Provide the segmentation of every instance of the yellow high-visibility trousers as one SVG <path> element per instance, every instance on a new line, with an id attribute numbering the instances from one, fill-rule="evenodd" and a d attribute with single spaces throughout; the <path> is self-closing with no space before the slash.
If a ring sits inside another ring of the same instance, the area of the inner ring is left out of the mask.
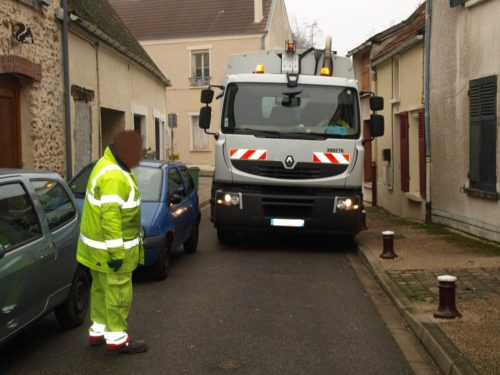
<path id="1" fill-rule="evenodd" d="M 95 323 L 105 325 L 105 332 L 126 332 L 128 327 L 127 320 L 130 311 L 132 300 L 132 272 L 127 272 L 121 273 L 119 272 L 107 273 L 91 270 L 92 281 L 90 297 L 90 319 Z"/>

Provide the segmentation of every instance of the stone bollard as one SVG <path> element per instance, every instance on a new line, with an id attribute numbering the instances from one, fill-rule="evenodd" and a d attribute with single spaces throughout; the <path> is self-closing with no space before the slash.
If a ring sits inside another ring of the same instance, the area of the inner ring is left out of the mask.
<path id="1" fill-rule="evenodd" d="M 437 277 L 439 284 L 439 306 L 437 311 L 432 315 L 436 318 L 449 319 L 453 319 L 462 316 L 460 312 L 456 309 L 455 298 L 455 293 L 456 285 L 455 283 L 457 279 L 455 276 L 447 275 L 443 275 Z"/>
<path id="2" fill-rule="evenodd" d="M 383 241 L 383 251 L 380 257 L 384 259 L 392 259 L 397 257 L 397 256 L 394 251 L 394 232 L 392 231 L 384 231 L 383 233 L 382 231 Z"/>

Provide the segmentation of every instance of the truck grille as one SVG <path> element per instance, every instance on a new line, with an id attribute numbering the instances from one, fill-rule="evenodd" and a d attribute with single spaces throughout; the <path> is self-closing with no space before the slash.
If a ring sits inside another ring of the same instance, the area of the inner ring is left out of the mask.
<path id="1" fill-rule="evenodd" d="M 344 173 L 347 169 L 349 165 L 313 163 L 299 163 L 292 169 L 286 169 L 281 162 L 275 161 L 260 161 L 238 160 L 231 160 L 232 163 L 235 168 L 243 172 L 264 177 L 283 179 L 314 179 L 330 177 Z"/>

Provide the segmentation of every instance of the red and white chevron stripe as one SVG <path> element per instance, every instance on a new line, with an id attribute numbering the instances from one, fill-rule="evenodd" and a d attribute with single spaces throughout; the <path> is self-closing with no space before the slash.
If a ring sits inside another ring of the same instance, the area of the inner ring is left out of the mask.
<path id="1" fill-rule="evenodd" d="M 350 162 L 350 154 L 344 153 L 317 152 L 313 152 L 313 162 L 318 163 L 342 164 L 347 164 L 347 166 Z"/>
<path id="2" fill-rule="evenodd" d="M 247 160 L 267 160 L 267 150 L 242 149 L 230 149 L 230 159 Z"/>

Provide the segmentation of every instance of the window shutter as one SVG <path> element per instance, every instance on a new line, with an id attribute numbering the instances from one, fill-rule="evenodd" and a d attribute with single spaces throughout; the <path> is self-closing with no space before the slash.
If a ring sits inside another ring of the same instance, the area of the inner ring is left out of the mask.
<path id="1" fill-rule="evenodd" d="M 364 146 L 365 151 L 364 158 L 364 182 L 372 182 L 372 142 L 366 142 Z M 371 135 L 370 134 L 371 122 L 367 119 L 364 123 L 364 140 L 370 139 Z"/>
<path id="2" fill-rule="evenodd" d="M 419 153 L 419 184 L 420 196 L 425 199 L 426 197 L 426 154 L 425 131 L 425 111 L 422 107 L 418 113 L 418 131 Z"/>
<path id="3" fill-rule="evenodd" d="M 496 192 L 496 141 L 497 135 L 496 126 L 497 118 L 496 114 L 497 110 L 497 76 L 487 77 L 470 81 L 469 101 L 470 111 L 470 134 L 469 157 L 469 171 L 470 187 L 481 190 Z"/>
<path id="4" fill-rule="evenodd" d="M 450 7 L 453 7 L 451 8 L 462 5 L 468 0 L 450 0 Z"/>
<path id="5" fill-rule="evenodd" d="M 410 178 L 409 173 L 409 127 L 408 112 L 404 112 L 399 114 L 400 124 L 400 161 L 401 183 L 401 191 L 405 192 L 409 192 L 409 182 Z"/>

